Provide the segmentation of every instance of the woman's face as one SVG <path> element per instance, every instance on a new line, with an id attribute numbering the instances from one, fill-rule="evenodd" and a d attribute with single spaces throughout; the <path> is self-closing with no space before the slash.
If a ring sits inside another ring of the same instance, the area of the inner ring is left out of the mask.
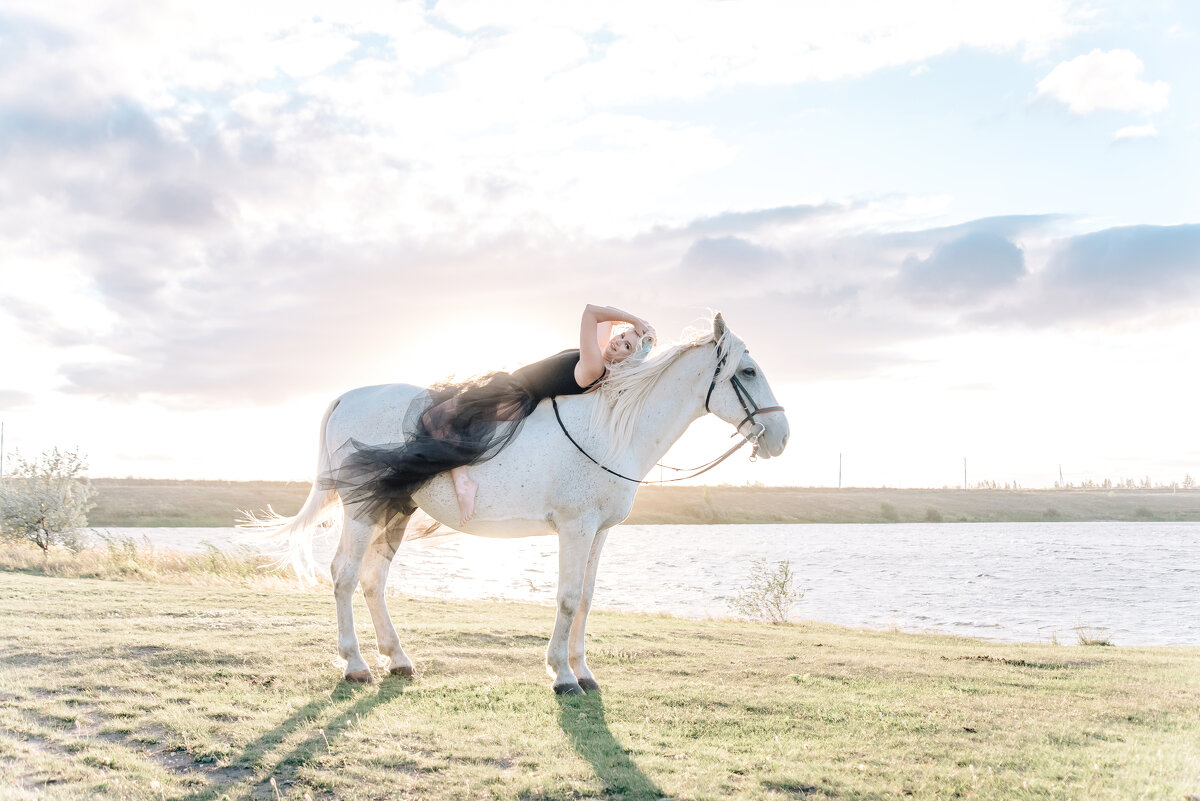
<path id="1" fill-rule="evenodd" d="M 610 340 L 603 352 L 605 362 L 613 364 L 623 361 L 636 351 L 640 343 L 640 339 L 633 330 L 630 329 Z"/>

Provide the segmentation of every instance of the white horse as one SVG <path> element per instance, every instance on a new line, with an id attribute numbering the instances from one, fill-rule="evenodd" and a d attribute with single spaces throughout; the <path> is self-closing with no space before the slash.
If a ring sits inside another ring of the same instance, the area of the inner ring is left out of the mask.
<path id="1" fill-rule="evenodd" d="M 760 457 L 782 454 L 790 430 L 761 369 L 717 314 L 712 333 L 658 357 L 662 371 L 648 397 L 628 450 L 605 470 L 588 458 L 603 451 L 607 432 L 589 431 L 591 404 L 601 400 L 591 393 L 558 399 L 562 428 L 550 403 L 544 401 L 525 422 L 518 436 L 495 457 L 470 469 L 480 488 L 473 520 L 461 525 L 455 492 L 448 474 L 437 475 L 412 497 L 419 508 L 444 525 L 476 536 L 505 537 L 557 534 L 559 541 L 557 613 L 545 660 L 556 693 L 576 694 L 599 687 L 585 660 L 585 630 L 600 555 L 608 530 L 628 517 L 641 480 L 695 419 L 710 411 L 753 441 Z M 352 439 L 372 446 L 405 440 L 406 411 L 426 391 L 416 386 L 393 384 L 354 389 L 335 400 L 325 413 L 320 438 L 317 482 L 296 517 L 253 520 L 250 524 L 286 541 L 296 569 L 312 572 L 311 536 L 315 526 L 336 522 L 337 510 L 342 509 L 341 535 L 331 568 L 337 610 L 339 654 L 346 660 L 344 676 L 348 681 L 372 682 L 372 674 L 360 650 L 353 621 L 352 594 L 360 582 L 376 632 L 379 650 L 388 660 L 390 673 L 412 676 L 414 664 L 402 647 L 385 605 L 385 589 L 391 561 L 403 538 L 409 518 L 395 519 L 387 525 L 376 525 L 351 504 L 341 505 L 337 490 L 319 488 L 321 477 L 330 475 L 346 455 L 341 445 Z"/>

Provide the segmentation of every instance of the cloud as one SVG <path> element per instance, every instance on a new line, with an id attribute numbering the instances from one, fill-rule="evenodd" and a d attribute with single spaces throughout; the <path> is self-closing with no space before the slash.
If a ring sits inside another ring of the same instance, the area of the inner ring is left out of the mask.
<path id="1" fill-rule="evenodd" d="M 1090 316 L 1116 310 L 1139 311 L 1156 305 L 1193 301 L 1200 290 L 1200 224 L 1168 226 L 1139 225 L 1112 228 L 1071 238 L 1053 255 L 1041 276 L 1044 292 L 1043 299 L 1074 313 Z"/>
<path id="2" fill-rule="evenodd" d="M 732 235 L 749 232 L 758 232 L 777 227 L 788 227 L 843 215 L 865 205 L 860 203 L 831 203 L 820 204 L 802 204 L 747 211 L 732 211 L 693 220 L 682 226 L 657 226 L 639 237 L 640 241 L 671 239 L 679 237 Z"/>
<path id="3" fill-rule="evenodd" d="M 439 337 L 447 311 L 557 314 L 560 308 L 625 292 L 684 322 L 710 303 L 729 309 L 739 332 L 784 361 L 797 342 L 837 338 L 837 345 L 811 349 L 802 364 L 811 372 L 891 364 L 897 344 L 938 331 L 951 315 L 937 294 L 978 305 L 1019 284 L 1023 238 L 1045 235 L 1060 218 L 1053 215 L 998 216 L 942 227 L 921 226 L 889 199 L 713 209 L 678 197 L 737 155 L 716 124 L 686 121 L 646 105 L 657 98 L 687 101 L 739 88 L 825 81 L 916 64 L 964 48 L 1034 56 L 1078 29 L 1071 3 L 1024 0 L 971 5 L 856 2 L 824 9 L 787 3 L 703 4 L 681 17 L 675 8 L 564 4 L 397 4 L 366 0 L 329 5 L 307 0 L 249 13 L 244 2 L 125 4 L 103 0 L 83 8 L 18 0 L 0 35 L 0 245 L 5 298 L 0 311 L 21 333 L 59 350 L 59 374 L 74 393 L 212 406 L 270 401 L 356 382 L 421 336 Z M 49 263 L 78 278 L 73 305 L 19 276 Z M 186 24 L 187 37 L 158 35 Z"/>
<path id="4" fill-rule="evenodd" d="M 538 3 L 459 3 L 437 8 L 441 18 L 461 30 L 486 37 L 491 70 L 458 73 L 468 91 L 485 95 L 499 91 L 507 99 L 527 95 L 530 53 L 527 38 L 530 31 L 540 31 L 558 41 L 593 40 L 597 33 L 605 33 L 602 44 L 578 53 L 574 61 L 564 58 L 557 48 L 544 49 L 553 78 L 546 83 L 555 97 L 576 98 L 604 106 L 668 98 L 694 98 L 731 85 L 783 85 L 808 81 L 830 81 L 923 61 L 962 48 L 1023 53 L 1035 57 L 1080 28 L 1080 14 L 1067 2 L 982 2 L 966 8 L 940 2 L 889 3 L 878 0 L 861 0 L 830 6 L 763 0 L 740 4 L 706 3 L 689 8 L 685 15 L 670 5 L 642 5 L 632 15 L 623 4 L 558 4 L 552 11 Z M 496 53 L 511 54 L 501 60 Z"/>
<path id="5" fill-rule="evenodd" d="M 85 334 L 92 351 L 76 351 L 58 371 L 72 393 L 130 399 L 147 396 L 175 406 L 219 406 L 265 402 L 362 383 L 388 357 L 440 332 L 442 311 L 463 303 L 462 286 L 498 309 L 560 309 L 610 295 L 633 279 L 636 295 L 667 333 L 711 305 L 721 306 L 736 329 L 772 365 L 778 379 L 863 375 L 900 364 L 903 343 L 979 326 L 1108 325 L 1169 304 L 1184 304 L 1199 292 L 1200 226 L 1114 228 L 1080 236 L 1046 240 L 1054 214 L 985 218 L 954 225 L 883 234 L 851 227 L 815 235 L 802 226 L 778 238 L 780 222 L 794 217 L 767 209 L 718 215 L 740 228 L 742 235 L 684 235 L 678 232 L 709 230 L 713 217 L 682 225 L 669 241 L 644 233 L 621 240 L 582 238 L 566 233 L 445 244 L 402 238 L 365 242 L 325 231 L 288 231 L 256 241 L 218 228 L 197 240 L 199 252 L 171 247 L 191 229 L 124 230 L 87 240 L 89 293 L 110 312 L 114 324 Z M 71 329 L 31 299 L 9 296 L 2 308 L 22 329 L 60 347 L 79 346 L 85 335 Z M 1031 236 L 1053 254 L 1031 271 L 1023 241 Z M 821 343 L 802 354 L 797 343 Z"/>
<path id="6" fill-rule="evenodd" d="M 1169 103 L 1170 87 L 1165 81 L 1146 82 L 1140 77 L 1144 71 L 1144 63 L 1129 50 L 1096 51 L 1061 63 L 1037 84 L 1037 96 L 1050 98 L 1066 105 L 1071 112 L 1082 115 L 1104 110 L 1131 112 L 1148 114 L 1164 110 Z"/>
<path id="7" fill-rule="evenodd" d="M 705 272 L 723 276 L 754 275 L 769 267 L 779 264 L 781 260 L 780 254 L 771 249 L 757 245 L 743 238 L 732 236 L 704 237 L 695 241 L 682 257 L 681 264 L 686 270 Z"/>
<path id="8" fill-rule="evenodd" d="M 982 302 L 998 291 L 1013 288 L 1026 274 L 1024 255 L 1021 249 L 1003 236 L 981 231 L 967 234 L 936 246 L 930 255 L 924 259 L 911 255 L 905 259 L 897 281 L 900 292 L 918 303 L 934 305 L 957 305 Z"/>
<path id="9" fill-rule="evenodd" d="M 72 328 L 61 323 L 56 315 L 42 305 L 12 295 L 0 296 L 0 310 L 19 324 L 22 329 L 27 331 L 38 339 L 56 347 L 70 347 L 85 344 L 90 340 L 86 332 Z"/>
<path id="10" fill-rule="evenodd" d="M 1128 126 L 1118 129 L 1113 136 L 1114 141 L 1121 141 L 1125 140 L 1157 137 L 1159 133 L 1156 127 L 1152 122 L 1144 125 Z"/>
<path id="11" fill-rule="evenodd" d="M 33 405 L 36 399 L 33 395 L 24 392 L 13 390 L 0 389 L 0 410 L 5 411 L 14 411 L 18 409 L 28 407 Z"/>
<path id="12" fill-rule="evenodd" d="M 202 225 L 219 219 L 215 194 L 212 188 L 200 183 L 185 181 L 152 184 L 144 189 L 135 200 L 129 212 L 130 219 L 144 223 L 179 226 Z"/>
<path id="13" fill-rule="evenodd" d="M 976 234 L 982 234 L 1008 239 L 1041 232 L 1066 219 L 1066 214 L 1029 214 L 1025 215 L 1006 215 L 985 217 L 949 226 L 897 232 L 876 235 L 875 239 L 879 244 L 893 248 L 931 248 L 951 240 Z"/>
<path id="14" fill-rule="evenodd" d="M 1200 300 L 1200 224 L 1166 226 L 1145 225 L 1116 227 L 1065 238 L 1055 243 L 1045 266 L 1022 283 L 1017 299 L 971 317 L 974 322 L 989 325 L 1059 326 L 1101 328 L 1136 323 L 1143 326 L 1171 320 L 1173 314 L 1184 314 Z"/>

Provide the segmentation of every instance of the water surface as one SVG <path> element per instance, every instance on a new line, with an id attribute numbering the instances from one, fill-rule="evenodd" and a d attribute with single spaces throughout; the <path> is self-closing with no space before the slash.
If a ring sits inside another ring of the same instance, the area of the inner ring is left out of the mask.
<path id="1" fill-rule="evenodd" d="M 727 600 L 743 587 L 753 559 L 789 560 L 806 595 L 793 610 L 793 620 L 809 619 L 854 626 L 942 632 L 1004 640 L 1076 642 L 1075 627 L 1102 629 L 1117 645 L 1200 645 L 1200 523 L 1118 523 L 1076 523 L 694 525 L 618 526 L 609 533 L 594 594 L 596 608 L 666 613 L 695 618 L 732 616 Z M 389 587 L 395 592 L 459 598 L 494 598 L 553 602 L 557 570 L 557 541 L 553 536 L 504 541 L 456 535 L 403 547 L 394 562 Z M 206 541 L 227 549 L 240 540 L 236 529 L 192 528 L 107 529 L 116 535 L 147 536 L 155 546 L 186 551 L 202 550 Z M 329 540 L 315 549 L 327 563 L 335 544 Z"/>

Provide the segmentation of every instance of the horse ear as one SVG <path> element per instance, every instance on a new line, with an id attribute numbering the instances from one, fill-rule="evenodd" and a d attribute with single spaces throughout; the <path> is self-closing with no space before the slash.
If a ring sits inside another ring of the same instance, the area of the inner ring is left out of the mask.
<path id="1" fill-rule="evenodd" d="M 721 313 L 717 312 L 713 320 L 713 335 L 715 340 L 719 340 L 725 333 L 727 329 L 726 324 Z"/>

